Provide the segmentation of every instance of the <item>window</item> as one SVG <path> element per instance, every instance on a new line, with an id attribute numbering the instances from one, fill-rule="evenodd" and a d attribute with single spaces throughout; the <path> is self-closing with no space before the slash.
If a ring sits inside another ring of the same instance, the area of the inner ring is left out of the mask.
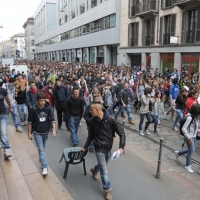
<path id="1" fill-rule="evenodd" d="M 34 33 L 34 28 L 31 28 L 30 31 L 30 35 L 33 36 L 34 36 L 35 32 Z"/>
<path id="2" fill-rule="evenodd" d="M 68 18 L 67 17 L 69 16 L 65 15 L 65 22 L 67 22 Z"/>
<path id="3" fill-rule="evenodd" d="M 81 5 L 80 6 L 80 14 L 84 13 L 85 11 L 85 3 Z"/>
<path id="4" fill-rule="evenodd" d="M 182 33 L 181 42 L 184 43 L 191 43 L 200 42 L 200 8 L 198 8 L 198 9 L 186 11 L 183 13 L 182 26 Z"/>
<path id="5" fill-rule="evenodd" d="M 116 26 L 116 15 L 114 14 L 110 16 L 110 28 L 112 28 Z"/>
<path id="6" fill-rule="evenodd" d="M 100 19 L 99 22 L 99 30 L 104 30 L 104 19 Z"/>
<path id="7" fill-rule="evenodd" d="M 62 21 L 63 20 L 59 19 L 59 26 L 61 26 Z"/>
<path id="8" fill-rule="evenodd" d="M 105 20 L 105 29 L 108 29 L 109 27 L 109 23 L 110 25 L 109 20 L 110 22 L 109 17 L 110 16 L 104 18 Z"/>
<path id="9" fill-rule="evenodd" d="M 34 46 L 35 45 L 35 41 L 33 40 L 31 40 L 31 46 Z"/>
<path id="10" fill-rule="evenodd" d="M 155 35 L 154 37 L 155 31 L 155 20 L 153 17 L 152 19 L 146 20 L 143 21 L 143 29 L 142 34 L 143 32 L 143 37 L 142 42 L 144 47 L 145 46 L 154 45 L 154 39 Z"/>
<path id="11" fill-rule="evenodd" d="M 91 47 L 90 50 L 90 63 L 93 64 L 95 63 L 95 47 Z"/>
<path id="12" fill-rule="evenodd" d="M 104 46 L 100 46 L 99 48 L 98 46 L 98 57 L 104 57 Z"/>
<path id="13" fill-rule="evenodd" d="M 91 32 L 94 32 L 99 31 L 99 20 L 98 20 L 96 21 L 95 21 L 91 23 L 90 22 L 90 26 Z"/>
<path id="14" fill-rule="evenodd" d="M 136 13 L 136 0 L 129 0 L 130 2 L 129 1 L 130 6 L 129 10 L 130 8 L 129 12 L 129 16 L 131 17 L 134 17 Z"/>
<path id="15" fill-rule="evenodd" d="M 129 36 L 129 46 L 137 46 L 138 44 L 138 34 L 139 26 L 139 22 L 137 22 L 129 24 L 129 32 L 128 30 Z"/>
<path id="16" fill-rule="evenodd" d="M 74 10 L 72 11 L 71 12 L 71 19 L 75 18 L 75 10 Z"/>
<path id="17" fill-rule="evenodd" d="M 97 0 L 91 0 L 91 8 L 92 8 L 97 6 Z"/>
<path id="18" fill-rule="evenodd" d="M 75 37 L 79 37 L 80 35 L 80 28 L 79 27 L 75 29 Z"/>
<path id="19" fill-rule="evenodd" d="M 176 1 L 174 0 L 161 0 L 161 8 L 166 8 L 172 6 L 172 4 Z"/>

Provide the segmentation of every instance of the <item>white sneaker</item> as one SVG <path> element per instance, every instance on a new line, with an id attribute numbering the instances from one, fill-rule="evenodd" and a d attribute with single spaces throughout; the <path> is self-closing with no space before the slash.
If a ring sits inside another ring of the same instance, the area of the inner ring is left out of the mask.
<path id="1" fill-rule="evenodd" d="M 21 132 L 22 133 L 23 132 L 21 128 L 19 127 L 17 127 L 16 130 L 17 132 Z"/>
<path id="2" fill-rule="evenodd" d="M 176 159 L 177 161 L 179 157 L 178 152 L 180 151 L 174 151 Z"/>
<path id="3" fill-rule="evenodd" d="M 79 125 L 80 126 L 82 126 L 81 122 Z"/>
<path id="4" fill-rule="evenodd" d="M 21 122 L 21 126 L 24 126 L 24 122 Z"/>
<path id="5" fill-rule="evenodd" d="M 27 121 L 25 121 L 24 124 L 27 125 Z"/>
<path id="6" fill-rule="evenodd" d="M 189 173 L 193 173 L 193 171 L 191 167 L 191 165 L 187 166 L 185 166 L 185 168 Z"/>
<path id="7" fill-rule="evenodd" d="M 4 152 L 4 157 L 7 158 L 11 157 L 12 156 L 10 150 L 11 149 L 5 149 Z"/>
<path id="8" fill-rule="evenodd" d="M 43 168 L 42 173 L 43 177 L 44 176 L 48 174 L 48 169 L 47 168 Z"/>
<path id="9" fill-rule="evenodd" d="M 175 126 L 176 127 L 172 128 L 173 130 L 178 131 L 178 128 Z"/>
<path id="10" fill-rule="evenodd" d="M 139 130 L 139 135 L 144 136 L 144 132 L 143 134 L 142 130 Z"/>
<path id="11" fill-rule="evenodd" d="M 175 118 L 171 118 L 172 121 L 175 121 Z"/>
<path id="12" fill-rule="evenodd" d="M 145 134 L 150 135 L 150 132 L 149 131 L 144 129 L 144 133 L 147 133 Z"/>

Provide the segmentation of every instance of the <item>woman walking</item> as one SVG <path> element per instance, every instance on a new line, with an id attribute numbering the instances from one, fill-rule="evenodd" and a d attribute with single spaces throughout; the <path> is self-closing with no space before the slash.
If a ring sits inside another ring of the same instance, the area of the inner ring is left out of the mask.
<path id="1" fill-rule="evenodd" d="M 193 171 L 191 167 L 192 162 L 192 158 L 194 151 L 195 153 L 196 145 L 196 137 L 197 135 L 200 136 L 199 132 L 198 134 L 199 126 L 200 109 L 200 105 L 198 104 L 194 104 L 191 108 L 189 112 L 186 116 L 186 120 L 182 128 L 182 132 L 184 133 L 184 138 L 186 142 L 187 146 L 188 147 L 179 151 L 175 151 L 174 154 L 175 152 L 176 159 L 178 159 L 178 157 L 182 155 L 187 154 L 186 159 L 186 164 L 185 168 L 189 173 L 193 173 Z"/>
<path id="2" fill-rule="evenodd" d="M 152 121 L 152 120 L 149 110 L 149 104 L 151 100 L 151 96 L 152 88 L 148 88 L 150 87 L 146 88 L 145 87 L 144 94 L 141 98 L 141 102 L 140 115 L 139 132 L 140 135 L 143 136 L 145 132 L 147 135 L 151 135 L 150 134 L 148 131 L 148 127 Z M 144 133 L 143 134 L 142 127 L 144 121 L 144 117 L 148 118 L 147 119 L 147 121 L 144 129 Z"/>

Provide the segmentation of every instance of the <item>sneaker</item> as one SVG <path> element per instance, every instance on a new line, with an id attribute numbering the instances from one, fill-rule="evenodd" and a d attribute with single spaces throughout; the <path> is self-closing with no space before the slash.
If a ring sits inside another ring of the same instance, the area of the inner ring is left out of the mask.
<path id="1" fill-rule="evenodd" d="M 111 189 L 112 191 L 111 187 L 110 189 L 104 189 L 105 195 L 106 200 L 112 200 Z"/>
<path id="2" fill-rule="evenodd" d="M 185 166 L 185 168 L 189 173 L 193 173 L 193 171 L 191 167 L 191 165 L 187 166 Z"/>
<path id="3" fill-rule="evenodd" d="M 139 135 L 144 136 L 144 132 L 143 134 L 142 130 L 139 130 Z"/>
<path id="4" fill-rule="evenodd" d="M 172 130 L 178 131 L 178 129 L 175 125 L 174 129 L 173 127 Z"/>
<path id="5" fill-rule="evenodd" d="M 175 118 L 171 118 L 172 121 L 175 121 Z"/>
<path id="6" fill-rule="evenodd" d="M 24 122 L 21 122 L 21 126 L 24 126 Z"/>
<path id="7" fill-rule="evenodd" d="M 58 130 L 61 130 L 61 126 L 58 126 Z"/>
<path id="8" fill-rule="evenodd" d="M 11 149 L 5 149 L 4 152 L 4 157 L 7 158 L 11 157 L 12 156 L 10 150 Z"/>
<path id="9" fill-rule="evenodd" d="M 73 147 L 78 147 L 78 144 L 73 144 Z"/>
<path id="10" fill-rule="evenodd" d="M 23 132 L 21 128 L 20 127 L 16 127 L 16 131 L 19 132 L 23 133 L 21 132 Z"/>
<path id="11" fill-rule="evenodd" d="M 144 129 L 144 133 L 147 133 L 145 134 L 150 135 L 149 131 Z"/>
<path id="12" fill-rule="evenodd" d="M 179 156 L 178 152 L 179 154 L 179 151 L 174 151 L 176 159 L 177 161 L 179 157 Z"/>
<path id="13" fill-rule="evenodd" d="M 125 118 L 125 115 L 121 115 L 122 118 Z"/>
<path id="14" fill-rule="evenodd" d="M 99 179 L 98 174 L 98 172 L 96 172 L 95 173 L 94 168 L 91 168 L 90 170 L 93 176 L 94 181 L 95 180 L 98 180 Z"/>
<path id="15" fill-rule="evenodd" d="M 81 122 L 79 125 L 80 126 L 82 126 Z"/>
<path id="16" fill-rule="evenodd" d="M 27 125 L 27 121 L 25 121 L 24 124 Z"/>
<path id="17" fill-rule="evenodd" d="M 48 169 L 47 168 L 43 168 L 42 173 L 43 176 L 46 176 L 48 173 Z"/>

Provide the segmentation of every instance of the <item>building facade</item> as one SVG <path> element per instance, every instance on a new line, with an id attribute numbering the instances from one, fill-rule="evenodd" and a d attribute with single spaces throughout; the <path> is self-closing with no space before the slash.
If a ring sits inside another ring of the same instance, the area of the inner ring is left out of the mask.
<path id="1" fill-rule="evenodd" d="M 200 67 L 200 2 L 197 0 L 123 0 L 121 3 L 121 12 L 120 45 L 120 55 L 121 63 L 130 66 L 138 65 L 145 69 L 148 65 L 152 68 L 158 68 L 162 73 L 167 66 L 172 72 L 175 67 L 180 71 L 183 67 L 190 75 L 199 71 Z"/>
<path id="2" fill-rule="evenodd" d="M 75 61 L 87 63 L 102 63 L 120 65 L 119 53 L 120 31 L 120 8 L 121 0 L 57 0 L 55 1 L 43 0 L 34 15 L 36 36 L 36 55 L 37 59 L 42 59 L 62 61 Z M 47 19 L 51 19 L 49 23 Z"/>
<path id="3" fill-rule="evenodd" d="M 29 59 L 30 60 L 35 58 L 35 34 L 34 19 L 35 18 L 31 17 L 30 18 L 29 17 L 25 23 L 24 23 L 23 27 L 25 31 L 25 47 L 26 55 L 26 59 Z"/>
<path id="4" fill-rule="evenodd" d="M 10 50 L 10 40 L 4 40 L 6 41 L 2 41 L 0 44 L 0 58 L 10 58 L 11 57 Z"/>
<path id="5" fill-rule="evenodd" d="M 10 38 L 10 56 L 17 59 L 26 59 L 25 43 L 25 34 L 23 33 L 19 33 L 11 37 Z"/>

